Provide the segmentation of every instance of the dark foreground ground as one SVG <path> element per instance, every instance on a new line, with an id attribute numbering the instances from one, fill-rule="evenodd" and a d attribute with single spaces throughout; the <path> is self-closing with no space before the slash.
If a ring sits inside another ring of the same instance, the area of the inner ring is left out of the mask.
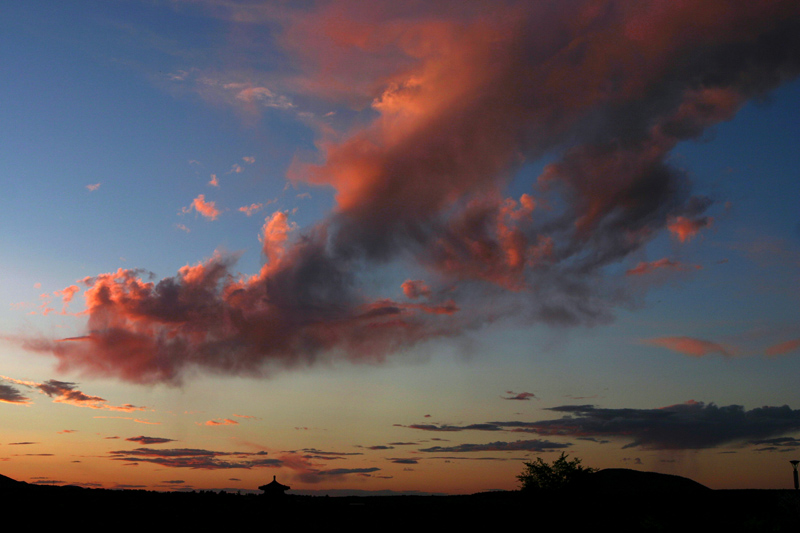
<path id="1" fill-rule="evenodd" d="M 745 531 L 762 532 L 797 531 L 800 526 L 800 490 L 710 490 L 698 485 L 645 487 L 638 485 L 621 487 L 606 483 L 553 492 L 497 492 L 460 496 L 394 496 L 338 497 L 286 496 L 281 498 L 208 492 L 180 493 L 20 485 L 0 487 L 0 503 L 8 516 L 26 516 L 28 524 L 59 527 L 69 524 L 86 528 L 132 529 L 144 527 L 164 532 L 174 527 L 231 528 L 238 530 L 262 530 L 278 527 L 282 530 L 305 531 L 312 528 L 359 530 L 370 529 L 391 530 L 412 528 L 423 531 L 467 525 L 472 529 L 540 531 L 544 530 L 585 531 L 607 527 L 614 531 Z"/>

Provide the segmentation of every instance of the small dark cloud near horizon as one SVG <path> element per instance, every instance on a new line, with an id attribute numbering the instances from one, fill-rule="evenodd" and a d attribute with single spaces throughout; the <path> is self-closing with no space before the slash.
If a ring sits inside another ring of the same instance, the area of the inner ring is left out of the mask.
<path id="1" fill-rule="evenodd" d="M 733 405 L 720 407 L 713 403 L 689 401 L 656 409 L 636 409 L 630 408 L 606 409 L 588 405 L 572 405 L 552 407 L 546 410 L 565 414 L 562 418 L 529 422 L 519 421 L 494 421 L 460 426 L 416 424 L 395 426 L 431 432 L 498 431 L 529 433 L 549 437 L 568 437 L 603 444 L 609 443 L 608 437 L 631 439 L 622 449 L 637 447 L 653 450 L 686 449 L 705 449 L 748 440 L 753 443 L 774 444 L 780 441 L 782 446 L 794 446 L 798 444 L 794 439 L 762 440 L 751 440 L 757 437 L 773 437 L 800 430 L 800 410 L 793 410 L 787 406 L 775 407 L 765 406 L 747 411 L 741 406 Z"/>
<path id="2" fill-rule="evenodd" d="M 163 443 L 174 442 L 175 440 L 173 439 L 157 437 L 142 436 L 132 437 L 124 439 L 131 442 L 136 442 L 143 445 L 161 444 Z"/>
<path id="3" fill-rule="evenodd" d="M 368 475 L 374 472 L 380 471 L 382 469 L 375 467 L 368 468 L 354 468 L 350 469 L 346 468 L 333 469 L 329 470 L 312 470 L 299 473 L 296 477 L 302 481 L 308 483 L 317 483 L 329 478 L 338 478 L 350 475 Z"/>
<path id="4" fill-rule="evenodd" d="M 486 444 L 462 444 L 450 447 L 437 446 L 420 449 L 419 452 L 434 453 L 460 453 L 494 451 L 531 451 L 538 452 L 551 451 L 570 447 L 572 443 L 559 443 L 537 439 L 531 440 L 521 440 L 513 442 L 505 442 L 499 441 Z"/>
<path id="5" fill-rule="evenodd" d="M 547 410 L 566 414 L 560 419 L 531 422 L 492 422 L 500 426 L 541 435 L 612 437 L 634 439 L 622 448 L 639 447 L 652 450 L 687 449 L 705 449 L 752 439 L 756 437 L 767 437 L 800 430 L 800 410 L 792 410 L 787 406 L 775 407 L 765 406 L 747 411 L 740 405 L 721 406 L 711 403 L 690 401 L 657 409 L 635 409 L 631 408 L 609 409 L 600 408 L 590 405 L 558 406 Z"/>
<path id="6" fill-rule="evenodd" d="M 757 440 L 749 442 L 752 445 L 760 445 L 765 447 L 753 449 L 757 452 L 793 452 L 800 448 L 800 439 L 792 437 L 777 437 L 777 438 Z"/>
<path id="7" fill-rule="evenodd" d="M 539 400 L 534 394 L 529 392 L 524 392 L 516 393 L 510 390 L 505 393 L 511 396 L 502 396 L 500 397 L 506 400 L 512 400 L 529 401 L 531 398 Z"/>
<path id="8" fill-rule="evenodd" d="M 109 451 L 110 459 L 135 464 L 146 462 L 157 464 L 165 467 L 201 469 L 205 470 L 266 468 L 282 466 L 284 462 L 279 459 L 258 459 L 257 457 L 267 456 L 267 452 L 223 452 L 200 449 L 164 449 L 139 448 L 132 450 Z"/>
<path id="9" fill-rule="evenodd" d="M 416 459 L 404 458 L 390 458 L 389 461 L 395 464 L 418 464 L 418 460 Z"/>
<path id="10" fill-rule="evenodd" d="M 304 457 L 310 459 L 332 460 L 343 459 L 350 456 L 358 456 L 364 454 L 361 452 L 350 452 L 328 451 L 320 450 L 313 448 L 307 448 L 300 450 L 305 454 Z"/>
<path id="11" fill-rule="evenodd" d="M 500 431 L 504 429 L 492 423 L 487 423 L 485 424 L 472 424 L 465 426 L 437 425 L 418 424 L 406 425 L 402 425 L 396 424 L 395 426 L 426 431 L 439 432 L 456 432 L 473 430 L 484 431 Z"/>

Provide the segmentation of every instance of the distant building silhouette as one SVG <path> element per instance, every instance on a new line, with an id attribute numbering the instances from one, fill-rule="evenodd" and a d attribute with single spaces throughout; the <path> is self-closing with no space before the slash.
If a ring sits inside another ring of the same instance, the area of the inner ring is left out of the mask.
<path id="1" fill-rule="evenodd" d="M 269 483 L 259 487 L 259 491 L 260 490 L 264 491 L 264 496 L 275 497 L 284 496 L 286 490 L 290 490 L 290 487 L 282 484 L 276 481 L 276 476 L 273 476 L 273 480 Z"/>

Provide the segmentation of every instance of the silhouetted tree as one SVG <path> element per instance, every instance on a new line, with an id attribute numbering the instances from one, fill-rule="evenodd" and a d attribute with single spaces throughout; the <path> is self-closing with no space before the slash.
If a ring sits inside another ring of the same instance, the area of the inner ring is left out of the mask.
<path id="1" fill-rule="evenodd" d="M 562 452 L 560 457 L 551 464 L 547 463 L 540 458 L 532 462 L 524 462 L 525 468 L 517 477 L 521 485 L 521 490 L 528 491 L 542 489 L 558 489 L 566 487 L 580 477 L 596 472 L 596 469 L 581 466 L 581 460 L 577 458 L 568 461 L 568 455 Z"/>

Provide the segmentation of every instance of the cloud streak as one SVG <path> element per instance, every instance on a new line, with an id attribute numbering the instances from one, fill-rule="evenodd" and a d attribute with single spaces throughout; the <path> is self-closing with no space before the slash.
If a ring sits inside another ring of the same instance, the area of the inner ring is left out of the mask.
<path id="1" fill-rule="evenodd" d="M 706 340 L 683 336 L 676 336 L 674 337 L 663 337 L 644 340 L 644 343 L 662 347 L 687 355 L 694 357 L 702 357 L 711 354 L 719 354 L 727 357 L 731 357 L 735 355 L 735 349 L 721 344 Z"/>
<path id="2" fill-rule="evenodd" d="M 106 400 L 100 397 L 86 394 L 78 389 L 76 383 L 59 381 L 51 379 L 41 383 L 32 381 L 20 380 L 4 376 L 0 376 L 4 380 L 36 390 L 45 395 L 53 399 L 53 403 L 62 403 L 86 408 L 126 412 L 141 411 L 145 409 L 144 407 L 127 404 L 117 406 L 108 404 Z"/>
<path id="3" fill-rule="evenodd" d="M 800 430 L 800 410 L 793 410 L 787 406 L 766 406 L 749 410 L 737 405 L 721 406 L 711 403 L 690 401 L 656 409 L 602 408 L 591 405 L 558 406 L 546 409 L 563 414 L 563 418 L 528 422 L 522 421 L 494 421 L 463 426 L 447 426 L 411 425 L 402 427 L 436 432 L 499 431 L 535 434 L 546 437 L 567 437 L 607 444 L 607 438 L 613 437 L 631 441 L 622 448 L 638 447 L 655 450 L 704 449 L 751 441 L 755 443 L 792 443 L 794 439 L 780 438 L 773 441 L 763 440 Z M 438 446 L 419 450 L 424 452 L 497 451 L 507 448 L 530 446 L 532 450 L 539 448 L 553 449 L 567 445 L 538 441 L 497 442 L 485 445 L 465 444 L 447 447 Z"/>

